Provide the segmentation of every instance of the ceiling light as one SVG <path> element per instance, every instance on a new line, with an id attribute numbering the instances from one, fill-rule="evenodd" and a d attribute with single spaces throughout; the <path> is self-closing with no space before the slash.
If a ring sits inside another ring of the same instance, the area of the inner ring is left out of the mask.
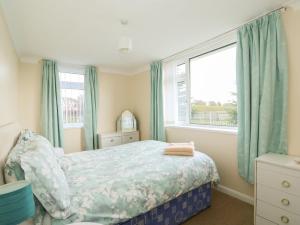
<path id="1" fill-rule="evenodd" d="M 132 49 L 132 39 L 130 37 L 126 36 L 122 36 L 119 40 L 119 43 L 118 48 L 121 53 L 127 53 L 131 51 Z M 120 21 L 124 31 L 124 34 L 127 29 L 128 21 L 123 19 Z"/>
<path id="2" fill-rule="evenodd" d="M 131 38 L 123 36 L 123 38 L 122 36 L 119 40 L 119 51 L 123 53 L 127 53 L 131 51 L 132 49 L 132 42 Z"/>

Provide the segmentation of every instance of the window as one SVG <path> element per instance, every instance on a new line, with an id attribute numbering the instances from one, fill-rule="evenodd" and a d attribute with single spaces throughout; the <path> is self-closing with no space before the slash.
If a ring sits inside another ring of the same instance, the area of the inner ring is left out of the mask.
<path id="1" fill-rule="evenodd" d="M 229 47 L 220 49 L 204 55 L 193 58 L 190 60 L 191 102 L 191 110 L 190 123 L 193 124 L 214 126 L 235 127 L 237 126 L 237 114 L 236 91 L 236 58 L 235 60 L 236 48 L 234 45 Z"/>
<path id="2" fill-rule="evenodd" d="M 181 122 L 185 122 L 187 117 L 187 94 L 186 75 L 186 66 L 185 64 L 181 64 L 176 67 L 176 83 L 177 97 L 178 101 L 177 108 L 178 121 Z"/>
<path id="3" fill-rule="evenodd" d="M 64 127 L 83 127 L 84 97 L 84 75 L 71 73 L 60 72 L 59 74 L 61 91 L 61 96 L 62 110 Z"/>
<path id="4" fill-rule="evenodd" d="M 165 107 L 167 111 L 165 115 L 168 126 L 172 120 L 173 125 L 192 125 L 209 127 L 214 128 L 231 129 L 237 127 L 237 110 L 236 87 L 236 44 L 229 44 L 219 48 L 215 49 L 196 55 L 190 55 L 177 61 L 181 63 L 175 62 L 164 64 L 164 71 L 168 71 L 167 77 L 168 81 L 165 86 Z M 170 71 L 173 71 L 173 81 L 171 81 Z M 172 67 L 175 69 L 169 68 L 165 67 Z M 172 88 L 170 84 L 174 84 Z"/>

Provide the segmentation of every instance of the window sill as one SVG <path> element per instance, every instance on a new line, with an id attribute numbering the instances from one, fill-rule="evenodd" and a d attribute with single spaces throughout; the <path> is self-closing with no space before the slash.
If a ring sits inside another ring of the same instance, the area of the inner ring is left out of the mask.
<path id="1" fill-rule="evenodd" d="M 167 125 L 164 127 L 169 128 L 181 129 L 196 130 L 206 132 L 216 133 L 220 133 L 230 135 L 237 135 L 237 128 L 228 128 L 210 127 L 203 126 L 191 125 Z"/>
<path id="2" fill-rule="evenodd" d="M 83 128 L 83 124 L 65 124 L 63 128 L 66 129 L 74 129 L 79 128 L 77 129 L 81 128 L 79 129 Z"/>

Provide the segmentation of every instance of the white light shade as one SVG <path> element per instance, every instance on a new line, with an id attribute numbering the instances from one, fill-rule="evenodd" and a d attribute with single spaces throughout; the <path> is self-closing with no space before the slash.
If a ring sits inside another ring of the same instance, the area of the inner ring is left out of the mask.
<path id="1" fill-rule="evenodd" d="M 132 42 L 131 38 L 127 37 L 121 37 L 119 41 L 119 51 L 123 53 L 126 53 L 131 51 L 132 49 Z"/>

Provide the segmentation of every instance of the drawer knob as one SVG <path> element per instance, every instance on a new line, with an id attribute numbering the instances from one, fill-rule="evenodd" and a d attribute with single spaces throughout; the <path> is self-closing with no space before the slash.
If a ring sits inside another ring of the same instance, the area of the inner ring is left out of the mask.
<path id="1" fill-rule="evenodd" d="M 111 139 L 110 142 L 113 142 L 115 140 Z"/>
<path id="2" fill-rule="evenodd" d="M 283 205 L 288 206 L 290 203 L 291 202 L 287 199 L 282 199 L 281 202 Z"/>
<path id="3" fill-rule="evenodd" d="M 134 138 L 133 137 L 129 137 L 130 140 Z"/>
<path id="4" fill-rule="evenodd" d="M 286 224 L 289 223 L 289 218 L 285 216 L 281 216 L 281 222 Z"/>
<path id="5" fill-rule="evenodd" d="M 288 188 L 291 186 L 289 182 L 285 180 L 284 181 L 283 180 L 281 184 L 283 186 L 281 187 Z"/>

